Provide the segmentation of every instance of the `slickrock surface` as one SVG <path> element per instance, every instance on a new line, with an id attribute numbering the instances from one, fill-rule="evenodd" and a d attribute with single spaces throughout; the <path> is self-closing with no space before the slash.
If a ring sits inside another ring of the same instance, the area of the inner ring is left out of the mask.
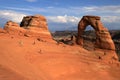
<path id="1" fill-rule="evenodd" d="M 98 55 L 99 54 L 104 54 L 105 56 L 106 52 L 112 53 L 108 51 L 110 50 L 101 50 L 103 49 L 93 51 L 89 51 L 78 45 L 71 46 L 63 44 L 64 43 L 58 43 L 52 40 L 52 38 L 50 34 L 45 34 L 47 33 L 51 33 L 46 29 L 45 33 L 44 30 L 40 27 L 33 27 L 33 25 L 29 27 L 21 27 L 17 24 L 13 22 L 10 21 L 6 23 L 4 30 L 0 28 L 0 80 L 120 80 L 120 65 L 118 61 L 117 60 L 109 61 L 103 61 L 105 60 Z M 23 19 L 23 22 L 27 20 Z M 44 20 L 44 17 L 41 18 Z"/>

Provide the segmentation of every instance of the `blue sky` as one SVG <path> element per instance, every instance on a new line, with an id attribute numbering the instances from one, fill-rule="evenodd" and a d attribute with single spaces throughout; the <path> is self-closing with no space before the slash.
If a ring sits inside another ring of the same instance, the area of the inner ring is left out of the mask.
<path id="1" fill-rule="evenodd" d="M 70 29 L 75 30 L 77 27 L 77 25 L 82 16 L 87 15 L 96 15 L 101 17 L 101 21 L 104 23 L 105 27 L 109 28 L 110 29 L 120 29 L 120 0 L 0 0 L 0 26 L 3 27 L 3 26 L 6 22 L 6 21 L 10 20 L 14 21 L 18 23 L 22 21 L 23 16 L 30 15 L 40 14 L 45 16 L 46 17 L 48 22 L 48 26 L 51 31 L 60 30 L 68 30 Z"/>

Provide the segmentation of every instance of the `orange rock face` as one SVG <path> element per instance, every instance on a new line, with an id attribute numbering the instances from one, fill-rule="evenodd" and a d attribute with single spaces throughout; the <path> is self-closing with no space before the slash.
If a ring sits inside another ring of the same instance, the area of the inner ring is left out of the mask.
<path id="1" fill-rule="evenodd" d="M 4 28 L 4 30 L 8 32 L 9 34 L 18 35 L 24 34 L 25 30 L 22 28 L 20 28 L 19 24 L 16 23 L 12 21 L 8 21 L 5 25 Z"/>
<path id="2" fill-rule="evenodd" d="M 8 29 L 7 28 L 12 26 L 13 27 L 18 27 L 20 26 L 16 23 L 11 21 L 8 21 L 5 25 L 4 29 Z"/>
<path id="3" fill-rule="evenodd" d="M 82 35 L 84 31 L 88 25 L 92 25 L 90 26 L 93 27 L 95 31 L 96 35 L 95 47 L 98 48 L 108 50 L 113 50 L 115 53 L 115 46 L 111 38 L 109 31 L 108 32 L 107 28 L 104 27 L 100 20 L 100 17 L 98 16 L 83 16 L 83 17 L 79 23 L 78 26 L 78 33 L 77 40 L 77 44 L 82 45 L 83 45 L 83 40 Z M 112 55 L 109 55 L 109 58 L 113 57 L 113 56 L 117 58 L 116 54 L 113 53 Z"/>
<path id="4" fill-rule="evenodd" d="M 40 15 L 37 15 L 33 16 L 28 16 L 24 17 L 20 25 L 20 27 L 17 23 L 10 21 L 9 21 L 5 24 L 4 29 L 6 31 L 10 34 L 17 35 L 22 35 L 28 37 L 35 37 L 45 39 L 49 41 L 53 41 L 50 33 L 48 29 L 47 22 L 45 17 Z"/>
<path id="5" fill-rule="evenodd" d="M 28 28 L 29 27 L 35 27 L 42 28 L 46 30 L 48 30 L 46 18 L 44 16 L 38 15 L 34 15 L 36 16 L 28 16 L 24 17 L 20 25 L 22 27 Z"/>
<path id="6" fill-rule="evenodd" d="M 0 29 L 0 33 L 6 33 L 6 31 L 1 28 Z"/>

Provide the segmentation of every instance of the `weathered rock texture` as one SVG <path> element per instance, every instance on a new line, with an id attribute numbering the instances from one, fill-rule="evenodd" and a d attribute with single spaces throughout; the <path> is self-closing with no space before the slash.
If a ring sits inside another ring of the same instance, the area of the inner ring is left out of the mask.
<path id="1" fill-rule="evenodd" d="M 18 28 L 20 26 L 18 24 L 12 21 L 9 21 L 5 24 L 4 29 L 7 30 L 12 27 L 13 28 Z"/>
<path id="2" fill-rule="evenodd" d="M 24 33 L 26 31 L 22 28 L 20 28 L 19 24 L 16 23 L 12 21 L 9 21 L 5 24 L 4 29 L 4 30 L 8 32 L 10 34 L 14 34 L 12 35 L 19 34 L 20 36 L 20 33 Z"/>
<path id="3" fill-rule="evenodd" d="M 48 40 L 50 41 L 54 41 L 52 39 L 52 37 L 48 29 L 47 22 L 45 17 L 40 15 L 37 15 L 33 16 L 28 16 L 24 17 L 21 23 L 20 22 L 20 27 L 19 24 L 15 23 L 16 22 L 9 21 L 5 24 L 4 29 L 6 31 L 10 34 L 17 35 L 22 35 L 28 37 L 35 37 Z"/>
<path id="4" fill-rule="evenodd" d="M 24 17 L 20 25 L 22 27 L 29 28 L 30 27 L 34 27 L 41 28 L 47 30 L 48 30 L 46 18 L 44 16 L 38 15 L 34 15 L 36 16 L 28 16 Z"/>
<path id="5" fill-rule="evenodd" d="M 92 25 L 90 26 L 93 27 L 95 31 L 96 35 L 96 47 L 98 47 L 102 49 L 115 50 L 115 46 L 111 38 L 109 31 L 108 32 L 107 28 L 104 27 L 100 20 L 100 17 L 96 16 L 83 16 L 83 17 L 79 23 L 78 26 L 78 33 L 77 42 L 79 45 L 83 45 L 83 40 L 82 35 L 84 31 L 88 25 Z"/>
<path id="6" fill-rule="evenodd" d="M 0 33 L 6 33 L 6 31 L 1 28 L 0 29 Z"/>
<path id="7" fill-rule="evenodd" d="M 78 25 L 78 29 L 77 44 L 78 44 L 83 46 L 83 40 L 82 35 L 84 31 L 88 25 L 92 25 L 90 26 L 93 27 L 95 31 L 96 35 L 95 48 L 101 48 L 99 49 L 110 50 L 106 52 L 106 50 L 102 56 L 101 55 L 100 53 L 100 56 L 98 56 L 103 58 L 104 55 L 104 58 L 109 60 L 113 59 L 113 58 L 117 60 L 118 58 L 115 52 L 115 46 L 112 40 L 109 32 L 103 25 L 100 20 L 100 17 L 98 16 L 83 16 L 83 17 L 79 23 Z"/>

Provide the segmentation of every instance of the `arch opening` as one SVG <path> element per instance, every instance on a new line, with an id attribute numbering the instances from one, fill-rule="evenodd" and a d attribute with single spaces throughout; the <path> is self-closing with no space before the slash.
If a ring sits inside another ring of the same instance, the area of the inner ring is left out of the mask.
<path id="1" fill-rule="evenodd" d="M 90 26 L 92 25 L 88 25 L 87 27 L 86 25 L 86 28 L 83 33 L 82 35 L 83 41 L 83 47 L 88 50 L 94 50 L 95 46 L 95 44 L 96 36 L 95 31 L 93 27 Z"/>

